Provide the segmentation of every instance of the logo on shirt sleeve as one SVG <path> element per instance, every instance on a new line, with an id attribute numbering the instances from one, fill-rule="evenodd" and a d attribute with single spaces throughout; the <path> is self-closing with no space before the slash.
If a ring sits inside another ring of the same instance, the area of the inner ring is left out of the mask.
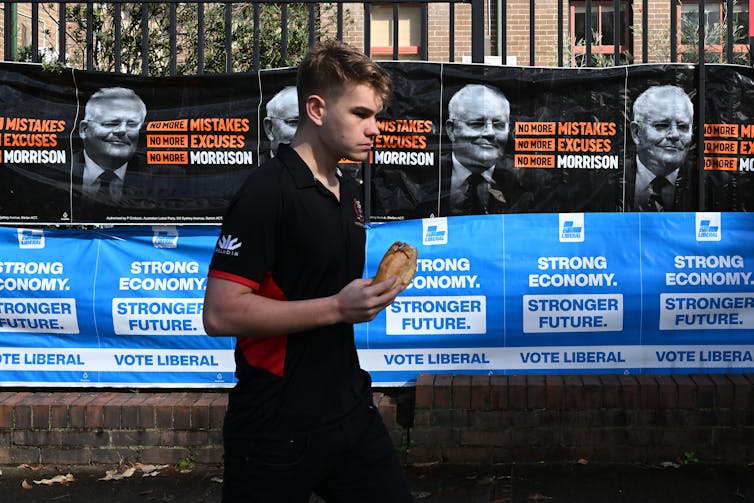
<path id="1" fill-rule="evenodd" d="M 242 246 L 242 242 L 238 242 L 238 238 L 235 238 L 231 235 L 226 235 L 220 237 L 217 242 L 215 253 L 226 255 L 237 256 L 239 255 L 238 249 Z"/>
<path id="2" fill-rule="evenodd" d="M 363 223 L 365 219 L 363 214 L 361 202 L 355 197 L 353 199 L 353 204 L 356 221 L 356 222 L 361 223 Z"/>

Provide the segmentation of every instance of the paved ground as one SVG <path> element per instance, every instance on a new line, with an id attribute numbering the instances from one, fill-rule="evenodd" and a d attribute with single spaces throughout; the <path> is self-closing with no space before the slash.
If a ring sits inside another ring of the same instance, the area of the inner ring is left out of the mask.
<path id="1" fill-rule="evenodd" d="M 417 503 L 528 503 L 532 502 L 577 503 L 754 503 L 754 464 L 739 466 L 695 464 L 676 466 L 574 464 L 500 465 L 479 467 L 431 465 L 407 468 Z M 116 467 L 48 466 L 37 469 L 3 466 L 0 478 L 0 503 L 133 503 L 162 502 L 219 503 L 222 473 L 219 468 L 196 467 L 185 473 L 175 467 L 159 467 L 146 476 L 142 466 L 119 480 L 98 480 L 107 477 L 107 470 Z M 49 485 L 34 482 L 71 474 L 73 481 Z"/>

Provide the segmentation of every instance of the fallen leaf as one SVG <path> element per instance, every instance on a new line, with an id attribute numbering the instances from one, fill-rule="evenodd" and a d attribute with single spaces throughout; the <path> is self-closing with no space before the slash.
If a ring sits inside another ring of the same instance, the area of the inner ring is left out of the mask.
<path id="1" fill-rule="evenodd" d="M 71 482 L 75 480 L 72 474 L 69 473 L 65 475 L 58 475 L 49 479 L 33 480 L 34 483 L 40 485 L 46 485 L 50 486 L 56 484 L 63 484 Z"/>
<path id="2" fill-rule="evenodd" d="M 24 463 L 20 465 L 18 465 L 18 468 L 27 469 L 36 471 L 42 469 L 42 466 L 40 465 L 32 466 L 28 464 Z"/>
<path id="3" fill-rule="evenodd" d="M 421 491 L 413 493 L 414 497 L 418 500 L 420 499 L 424 499 L 428 498 L 432 496 L 432 492 Z"/>
<path id="4" fill-rule="evenodd" d="M 554 498 L 546 496 L 540 493 L 533 493 L 535 494 L 530 494 L 528 497 L 529 500 L 538 501 L 552 500 Z"/>
<path id="5" fill-rule="evenodd" d="M 210 480 L 213 482 L 220 483 L 222 484 L 223 482 L 223 478 L 219 477 L 212 477 Z"/>
<path id="6" fill-rule="evenodd" d="M 440 464 L 439 461 L 432 461 L 434 462 L 415 463 L 411 466 L 413 466 L 417 468 L 425 468 L 437 466 Z"/>
<path id="7" fill-rule="evenodd" d="M 588 460 L 584 458 L 581 458 L 577 460 L 577 464 L 585 465 L 589 464 L 589 462 Z"/>
<path id="8" fill-rule="evenodd" d="M 105 481 L 116 480 L 120 480 L 124 478 L 131 477 L 136 471 L 136 467 L 130 466 L 126 470 L 122 472 L 118 472 L 118 470 L 106 470 L 106 476 L 97 480 Z"/>
<path id="9" fill-rule="evenodd" d="M 660 463 L 660 466 L 665 467 L 669 467 L 676 468 L 680 467 L 680 465 L 674 462 L 667 461 L 665 462 Z"/>
<path id="10" fill-rule="evenodd" d="M 21 484 L 21 487 L 24 489 L 28 490 L 33 488 L 33 486 L 32 485 L 28 483 L 26 479 L 24 479 Z"/>
<path id="11" fill-rule="evenodd" d="M 170 465 L 157 465 L 151 464 L 147 465 L 139 463 L 135 463 L 133 466 L 145 473 L 151 473 L 157 470 L 160 470 L 168 467 Z"/>

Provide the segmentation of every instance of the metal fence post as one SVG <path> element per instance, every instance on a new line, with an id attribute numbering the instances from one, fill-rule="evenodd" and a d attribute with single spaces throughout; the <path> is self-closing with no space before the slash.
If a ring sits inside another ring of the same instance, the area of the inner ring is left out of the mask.
<path id="1" fill-rule="evenodd" d="M 484 0 L 471 0 L 471 24 L 472 28 L 471 51 L 472 63 L 483 63 L 485 54 L 484 43 Z"/>

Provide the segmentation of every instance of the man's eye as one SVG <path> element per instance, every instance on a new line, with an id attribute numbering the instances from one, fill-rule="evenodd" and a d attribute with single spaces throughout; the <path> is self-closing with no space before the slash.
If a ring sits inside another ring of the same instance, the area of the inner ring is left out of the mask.
<path id="1" fill-rule="evenodd" d="M 670 123 L 656 122 L 652 123 L 652 127 L 657 130 L 661 131 L 665 131 L 669 129 L 670 127 Z"/>
<path id="2" fill-rule="evenodd" d="M 115 128 L 119 126 L 121 122 L 117 121 L 105 121 L 107 122 L 103 122 L 102 125 L 108 128 Z"/>

